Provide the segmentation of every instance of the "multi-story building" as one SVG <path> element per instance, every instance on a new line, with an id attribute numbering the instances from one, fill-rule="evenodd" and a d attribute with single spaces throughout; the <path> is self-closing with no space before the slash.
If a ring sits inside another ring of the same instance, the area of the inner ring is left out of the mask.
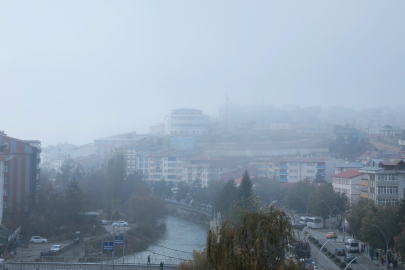
<path id="1" fill-rule="evenodd" d="M 335 166 L 343 164 L 345 160 L 333 158 L 310 158 L 300 157 L 296 158 L 290 157 L 288 158 L 284 158 L 279 161 L 279 171 L 278 173 L 279 177 L 279 181 L 284 182 L 297 182 L 304 179 L 315 180 L 317 176 L 323 177 L 327 182 L 332 183 L 331 175 L 333 175 Z"/>
<path id="2" fill-rule="evenodd" d="M 126 169 L 127 175 L 133 173 L 137 172 L 142 174 L 145 179 L 149 179 L 150 155 L 154 153 L 166 150 L 166 148 L 154 146 L 136 145 L 138 146 L 133 146 L 124 148 L 124 153 L 126 161 Z"/>
<path id="3" fill-rule="evenodd" d="M 183 109 L 177 109 L 173 110 L 170 114 L 166 115 L 165 122 L 164 135 L 205 135 L 208 133 L 209 117 L 202 114 L 202 110 L 185 108 Z"/>
<path id="4" fill-rule="evenodd" d="M 367 174 L 367 179 L 361 179 L 361 185 L 365 190 L 361 192 L 361 197 L 367 198 L 373 200 L 378 205 L 397 205 L 400 199 L 404 198 L 405 188 L 405 162 L 402 160 L 371 160 L 365 167 L 359 168 L 361 173 Z"/>
<path id="5" fill-rule="evenodd" d="M 235 169 L 225 172 L 220 175 L 221 179 L 227 181 L 231 179 L 235 180 L 236 185 L 240 185 L 241 181 L 242 181 L 243 175 L 245 172 L 247 170 L 250 177 L 251 178 L 257 177 L 257 169 L 255 164 L 251 165 L 250 165 L 243 167 L 241 166 Z"/>
<path id="6" fill-rule="evenodd" d="M 1 183 L 0 183 L 3 187 L 3 197 L 0 201 L 2 204 L 2 219 L 9 219 L 14 213 L 24 213 L 29 214 L 35 206 L 37 185 L 39 181 L 39 175 L 40 171 L 39 167 L 40 161 L 41 145 L 40 141 L 32 140 L 22 140 L 10 137 L 3 132 L 0 132 L 0 150 L 2 158 Z"/>
<path id="7" fill-rule="evenodd" d="M 261 158 L 257 158 L 249 162 L 250 165 L 256 165 L 256 169 L 257 177 L 264 178 L 274 179 L 278 179 L 279 165 L 280 158 L 269 158 L 263 157 Z"/>
<path id="8" fill-rule="evenodd" d="M 337 192 L 344 193 L 348 196 L 350 203 L 354 205 L 360 197 L 361 189 L 361 180 L 365 178 L 364 174 L 358 171 L 360 170 L 356 168 L 355 169 L 351 169 L 340 172 L 331 176 L 332 180 L 333 189 Z"/>
<path id="9" fill-rule="evenodd" d="M 200 156 L 193 157 L 184 159 L 182 163 L 183 171 L 183 176 L 182 180 L 190 183 L 195 180 L 200 179 L 203 187 L 207 185 L 209 180 L 219 180 L 221 177 L 221 173 L 228 171 L 230 164 L 228 160 L 221 159 L 216 157 Z"/>
<path id="10" fill-rule="evenodd" d="M 66 143 L 61 143 L 54 146 L 51 145 L 42 149 L 41 156 L 41 168 L 52 169 L 50 168 L 55 168 L 55 165 L 59 163 L 54 161 L 57 160 L 64 160 L 68 158 L 69 158 L 69 152 L 70 150 L 78 148 L 78 146 L 65 142 Z M 55 169 L 59 170 L 60 166 Z"/>

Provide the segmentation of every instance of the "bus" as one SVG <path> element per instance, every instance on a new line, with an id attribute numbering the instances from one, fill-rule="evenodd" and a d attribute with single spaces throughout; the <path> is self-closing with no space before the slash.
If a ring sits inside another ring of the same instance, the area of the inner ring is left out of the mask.
<path id="1" fill-rule="evenodd" d="M 323 222 L 323 218 L 321 217 L 308 217 L 307 225 L 309 228 L 318 229 L 323 228 L 324 224 Z"/>

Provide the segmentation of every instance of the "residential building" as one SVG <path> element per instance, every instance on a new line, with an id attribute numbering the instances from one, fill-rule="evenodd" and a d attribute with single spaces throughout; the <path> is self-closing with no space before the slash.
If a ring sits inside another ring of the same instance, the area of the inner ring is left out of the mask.
<path id="1" fill-rule="evenodd" d="M 297 182 L 304 179 L 315 180 L 317 176 L 323 177 L 327 182 L 332 183 L 331 175 L 333 175 L 335 166 L 338 166 L 344 163 L 344 159 L 328 158 L 316 158 L 294 157 L 287 157 L 289 158 L 284 158 L 279 161 L 279 170 L 278 174 L 280 182 Z"/>
<path id="2" fill-rule="evenodd" d="M 361 192 L 361 197 L 367 198 L 373 200 L 378 205 L 397 205 L 400 199 L 404 198 L 405 188 L 405 162 L 402 160 L 371 160 L 365 167 L 359 168 L 361 173 L 367 174 L 367 179 L 361 179 L 361 185 L 365 190 Z"/>
<path id="3" fill-rule="evenodd" d="M 337 174 L 341 172 L 342 172 L 354 169 L 358 169 L 364 166 L 363 162 L 361 161 L 356 161 L 352 162 L 348 162 L 340 165 L 335 166 L 335 172 L 333 173 Z"/>
<path id="4" fill-rule="evenodd" d="M 203 187 L 207 185 L 209 180 L 217 180 L 221 179 L 221 173 L 225 172 L 229 170 L 229 166 L 230 164 L 228 160 L 221 159 L 216 157 L 200 156 L 193 157 L 184 159 L 182 164 L 183 170 L 183 176 L 182 180 L 190 183 L 196 179 L 200 179 Z"/>
<path id="5" fill-rule="evenodd" d="M 207 115 L 203 115 L 201 110 L 186 108 L 181 109 L 177 109 L 173 110 L 170 114 L 166 115 L 165 122 L 164 135 L 204 135 L 208 134 L 209 117 Z"/>
<path id="6" fill-rule="evenodd" d="M 150 157 L 153 153 L 160 152 L 167 149 L 165 148 L 151 145 L 147 146 L 141 145 L 133 146 L 124 148 L 124 152 L 126 163 L 126 169 L 127 175 L 133 173 L 137 172 L 142 174 L 145 179 L 149 179 Z"/>
<path id="7" fill-rule="evenodd" d="M 9 219 L 13 214 L 20 213 L 29 214 L 35 207 L 37 184 L 40 179 L 40 168 L 39 170 L 41 147 L 41 142 L 36 140 L 21 140 L 7 136 L 4 132 L 0 132 L 1 160 L 1 183 L 3 186 L 3 198 L 0 200 L 3 204 L 1 208 L 3 211 L 2 219 Z"/>
<path id="8" fill-rule="evenodd" d="M 42 149 L 41 156 L 41 165 L 40 163 L 41 168 L 52 169 L 50 168 L 55 168 L 55 164 L 59 163 L 54 161 L 57 160 L 63 160 L 63 161 L 68 158 L 69 158 L 69 152 L 70 150 L 78 148 L 78 146 L 65 142 L 66 143 L 61 143 L 54 146 L 51 145 Z M 60 169 L 60 165 L 57 169 L 58 170 Z"/>
<path id="9" fill-rule="evenodd" d="M 249 162 L 250 165 L 256 165 L 256 169 L 257 177 L 264 178 L 274 179 L 278 179 L 278 175 L 279 167 L 278 168 L 280 158 L 272 158 L 260 157 L 262 158 L 257 158 Z"/>
<path id="10" fill-rule="evenodd" d="M 358 167 L 353 169 L 345 170 L 331 176 L 332 180 L 333 189 L 337 192 L 344 193 L 348 196 L 350 203 L 354 205 L 360 197 L 361 191 L 361 180 L 364 179 L 363 173 L 359 172 Z"/>

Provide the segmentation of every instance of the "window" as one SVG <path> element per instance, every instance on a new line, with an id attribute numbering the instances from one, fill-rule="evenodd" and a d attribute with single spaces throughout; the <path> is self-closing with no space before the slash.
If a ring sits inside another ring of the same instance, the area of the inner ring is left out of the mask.
<path id="1" fill-rule="evenodd" d="M 4 142 L 3 147 L 4 145 L 4 149 L 9 149 L 9 143 L 8 142 Z"/>
<path id="2" fill-rule="evenodd" d="M 297 172 L 297 169 L 289 169 L 289 172 Z"/>
<path id="3" fill-rule="evenodd" d="M 8 166 L 6 164 L 4 167 L 4 172 L 8 172 Z"/>
<path id="4" fill-rule="evenodd" d="M 7 202 L 3 202 L 3 208 L 7 208 Z"/>
<path id="5" fill-rule="evenodd" d="M 315 173 L 315 170 L 307 170 L 307 173 Z"/>
<path id="6" fill-rule="evenodd" d="M 3 187 L 3 192 L 4 196 L 8 196 L 8 190 L 4 188 Z"/>
<path id="7" fill-rule="evenodd" d="M 8 184 L 8 178 L 6 177 L 4 177 L 4 184 Z"/>
<path id="8" fill-rule="evenodd" d="M 307 166 L 315 166 L 315 163 L 307 163 Z"/>

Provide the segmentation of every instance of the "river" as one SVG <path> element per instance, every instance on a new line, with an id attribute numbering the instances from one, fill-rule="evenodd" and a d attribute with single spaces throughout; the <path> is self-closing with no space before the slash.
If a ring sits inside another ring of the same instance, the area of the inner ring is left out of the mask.
<path id="1" fill-rule="evenodd" d="M 206 241 L 207 233 L 209 229 L 209 225 L 196 222 L 173 216 L 168 216 L 165 218 L 166 226 L 166 230 L 162 237 L 153 244 L 150 245 L 146 251 L 141 252 L 126 256 L 125 262 L 132 263 L 138 263 L 143 264 L 147 262 L 148 255 L 150 255 L 152 265 L 153 264 L 158 264 L 162 261 L 166 264 L 178 264 L 183 260 L 191 259 L 193 250 L 198 250 L 200 251 L 204 249 L 206 245 Z"/>

